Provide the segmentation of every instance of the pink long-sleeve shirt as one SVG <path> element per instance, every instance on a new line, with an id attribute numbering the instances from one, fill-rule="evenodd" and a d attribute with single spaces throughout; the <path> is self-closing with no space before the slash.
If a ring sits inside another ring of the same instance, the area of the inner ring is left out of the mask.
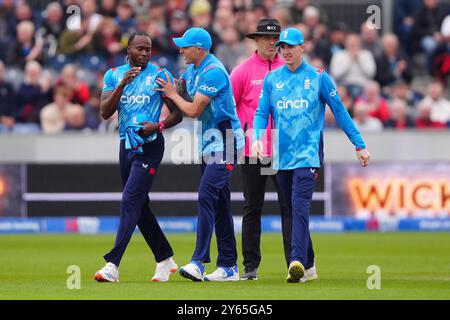
<path id="1" fill-rule="evenodd" d="M 237 113 L 241 123 L 243 130 L 248 130 L 253 128 L 253 121 L 255 113 L 257 109 L 261 90 L 264 78 L 267 73 L 284 65 L 282 58 L 277 54 L 273 61 L 262 59 L 256 52 L 241 64 L 233 69 L 230 76 L 237 109 Z M 270 120 L 267 130 L 263 140 L 265 156 L 271 156 L 271 136 L 270 132 L 271 124 Z M 244 155 L 247 157 L 251 156 L 250 147 L 253 140 L 252 130 L 246 132 L 245 147 Z"/>

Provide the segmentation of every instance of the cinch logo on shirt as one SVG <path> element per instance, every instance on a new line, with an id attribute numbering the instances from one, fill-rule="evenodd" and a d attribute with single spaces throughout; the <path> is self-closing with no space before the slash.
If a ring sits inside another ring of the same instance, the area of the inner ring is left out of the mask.
<path id="1" fill-rule="evenodd" d="M 280 109 L 297 109 L 301 108 L 301 109 L 305 108 L 309 108 L 309 101 L 302 98 L 299 100 L 287 100 L 287 98 L 283 96 L 282 100 L 277 102 L 277 108 Z"/>
<path id="2" fill-rule="evenodd" d="M 131 104 L 143 104 L 150 103 L 151 99 L 150 96 L 149 96 L 145 94 L 135 96 L 135 95 L 126 94 L 121 96 L 120 100 L 122 103 Z"/>
<path id="3" fill-rule="evenodd" d="M 204 91 L 211 93 L 217 93 L 218 91 L 218 89 L 217 88 L 212 86 L 210 87 L 205 84 L 204 84 L 199 87 L 199 88 Z"/>

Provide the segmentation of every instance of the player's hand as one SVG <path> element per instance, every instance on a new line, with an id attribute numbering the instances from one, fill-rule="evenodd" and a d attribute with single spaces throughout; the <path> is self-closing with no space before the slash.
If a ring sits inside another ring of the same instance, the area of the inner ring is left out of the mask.
<path id="1" fill-rule="evenodd" d="M 264 156 L 263 155 L 263 145 L 262 141 L 256 140 L 258 141 L 254 141 L 251 147 L 251 150 L 252 156 L 256 157 L 261 161 L 262 161 Z"/>
<path id="2" fill-rule="evenodd" d="M 143 127 L 140 131 L 146 136 L 148 136 L 159 131 L 159 125 L 158 123 L 150 122 L 140 122 L 139 124 L 143 126 Z"/>
<path id="3" fill-rule="evenodd" d="M 134 67 L 125 73 L 125 74 L 119 85 L 119 86 L 123 86 L 127 85 L 133 81 L 139 74 L 141 70 L 141 68 L 139 67 Z"/>
<path id="4" fill-rule="evenodd" d="M 358 150 L 356 151 L 357 157 L 363 167 L 367 167 L 369 163 L 370 155 L 369 151 L 366 149 L 362 149 L 364 150 Z"/>
<path id="5" fill-rule="evenodd" d="M 165 72 L 166 79 L 161 78 L 157 78 L 156 81 L 157 84 L 161 86 L 162 87 L 154 90 L 162 92 L 170 99 L 175 95 L 177 94 L 177 90 L 174 84 L 173 85 L 168 74 L 166 73 Z"/>
<path id="6" fill-rule="evenodd" d="M 193 102 L 193 100 L 189 95 L 187 91 L 186 82 L 186 80 L 182 78 L 178 79 L 175 79 L 175 85 L 177 90 L 177 94 L 179 95 L 185 100 L 189 102 Z"/>

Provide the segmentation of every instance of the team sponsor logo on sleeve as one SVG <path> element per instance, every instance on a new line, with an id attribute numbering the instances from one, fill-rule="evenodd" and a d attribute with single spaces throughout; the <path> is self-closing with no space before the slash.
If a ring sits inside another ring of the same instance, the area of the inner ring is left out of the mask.
<path id="1" fill-rule="evenodd" d="M 206 92 L 211 93 L 217 93 L 218 91 L 218 89 L 216 87 L 212 86 L 207 86 L 205 83 L 198 88 Z"/>

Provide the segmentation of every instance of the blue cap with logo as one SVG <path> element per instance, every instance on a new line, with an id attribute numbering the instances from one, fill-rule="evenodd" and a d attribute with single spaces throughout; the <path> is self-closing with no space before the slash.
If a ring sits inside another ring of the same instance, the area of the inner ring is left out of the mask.
<path id="1" fill-rule="evenodd" d="M 304 36 L 302 32 L 295 28 L 288 28 L 284 30 L 283 30 L 280 35 L 279 37 L 279 41 L 274 45 L 279 46 L 283 43 L 285 43 L 293 46 L 296 45 L 303 45 L 304 43 Z"/>
<path id="2" fill-rule="evenodd" d="M 199 47 L 205 50 L 209 50 L 212 46 L 212 42 L 210 34 L 202 28 L 195 27 L 189 29 L 184 33 L 182 37 L 173 39 L 174 44 L 179 47 L 187 47 L 194 46 Z"/>

